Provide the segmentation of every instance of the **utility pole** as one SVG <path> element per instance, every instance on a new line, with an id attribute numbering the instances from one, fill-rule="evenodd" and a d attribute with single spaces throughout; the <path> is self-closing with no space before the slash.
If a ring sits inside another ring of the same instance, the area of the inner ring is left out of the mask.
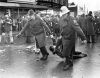
<path id="1" fill-rule="evenodd" d="M 85 13 L 86 7 L 84 3 L 84 15 Z"/>

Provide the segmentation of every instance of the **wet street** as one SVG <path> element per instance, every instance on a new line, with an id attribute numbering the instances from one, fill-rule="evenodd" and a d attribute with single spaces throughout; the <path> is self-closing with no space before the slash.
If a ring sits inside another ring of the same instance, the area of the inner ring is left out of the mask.
<path id="1" fill-rule="evenodd" d="M 64 71 L 62 70 L 63 66 L 63 60 L 65 59 L 62 59 L 59 57 L 55 55 L 54 55 L 48 50 L 50 54 L 47 61 L 41 61 L 38 59 L 42 56 L 40 55 L 38 55 L 33 52 L 34 53 L 30 53 L 26 51 L 25 52 L 25 48 L 29 45 L 23 44 L 24 42 L 25 41 L 20 39 L 20 43 L 19 41 L 14 44 L 4 44 L 6 45 L 1 44 L 0 47 L 0 78 L 100 78 L 100 42 L 99 38 L 95 44 L 88 44 L 82 45 L 84 44 L 80 44 L 79 40 L 76 45 L 76 50 L 79 51 L 83 52 L 88 54 L 88 56 L 80 59 L 75 60 L 74 62 L 74 66 L 66 71 Z M 48 40 L 47 49 L 48 49 L 51 44 L 51 41 Z"/>

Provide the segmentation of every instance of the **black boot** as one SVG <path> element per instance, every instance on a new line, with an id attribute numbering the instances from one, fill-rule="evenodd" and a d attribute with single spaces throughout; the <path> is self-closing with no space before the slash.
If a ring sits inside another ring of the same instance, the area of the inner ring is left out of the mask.
<path id="1" fill-rule="evenodd" d="M 66 59 L 63 69 L 65 71 L 69 69 L 69 68 L 73 66 L 73 60 L 68 57 L 66 57 Z"/>
<path id="2" fill-rule="evenodd" d="M 92 42 L 92 43 L 96 43 L 95 38 L 95 36 L 93 35 L 91 36 Z"/>
<path id="3" fill-rule="evenodd" d="M 91 43 L 90 40 L 90 35 L 87 35 L 87 43 Z"/>
<path id="4" fill-rule="evenodd" d="M 49 53 L 47 51 L 45 46 L 40 48 L 42 55 L 41 61 L 42 60 L 47 60 Z"/>

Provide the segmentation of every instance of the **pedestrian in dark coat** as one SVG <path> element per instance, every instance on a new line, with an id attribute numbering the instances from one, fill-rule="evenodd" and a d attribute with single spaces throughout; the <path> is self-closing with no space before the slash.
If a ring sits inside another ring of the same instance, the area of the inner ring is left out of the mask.
<path id="1" fill-rule="evenodd" d="M 93 44 L 95 41 L 95 36 L 94 25 L 93 27 L 94 23 L 93 25 L 94 21 L 92 14 L 92 12 L 91 10 L 87 16 L 86 20 L 86 24 L 87 36 L 87 41 L 88 43 L 92 42 Z M 91 40 L 92 41 L 90 41 L 90 40 Z"/>
<path id="2" fill-rule="evenodd" d="M 46 41 L 45 37 L 46 38 L 45 34 L 45 30 L 49 31 L 47 32 L 51 34 L 51 32 L 47 25 L 46 24 L 42 19 L 42 17 L 41 19 L 38 15 L 37 16 L 33 10 L 29 10 L 28 12 L 29 16 L 29 19 L 21 31 L 18 35 L 19 36 L 26 31 L 27 31 L 27 29 L 31 31 L 29 31 L 33 37 L 35 37 L 36 40 L 38 44 L 38 49 L 39 47 L 42 54 L 43 58 L 42 56 L 41 60 L 47 60 L 49 53 L 47 51 L 45 45 L 46 47 L 45 39 Z"/>
<path id="3" fill-rule="evenodd" d="M 96 36 L 98 37 L 99 33 L 98 35 L 99 31 L 100 22 L 97 16 L 95 16 L 94 21 L 94 28 Z"/>
<path id="4" fill-rule="evenodd" d="M 83 31 L 86 37 L 86 19 L 85 14 L 83 14 L 79 17 L 78 22 L 79 25 Z"/>
<path id="5" fill-rule="evenodd" d="M 77 22 L 75 18 L 74 18 L 69 15 L 69 11 L 67 7 L 66 6 L 62 6 L 61 9 L 62 13 L 61 11 L 61 16 L 59 21 L 61 32 L 62 39 L 63 51 L 62 49 L 63 57 L 65 57 L 66 58 L 65 63 L 64 70 L 68 69 L 70 66 L 70 64 L 71 66 L 73 62 L 73 58 L 71 57 L 70 57 L 73 53 L 74 51 L 75 53 L 75 45 L 76 33 L 79 35 L 82 41 L 86 42 L 86 38 L 82 30 Z"/>

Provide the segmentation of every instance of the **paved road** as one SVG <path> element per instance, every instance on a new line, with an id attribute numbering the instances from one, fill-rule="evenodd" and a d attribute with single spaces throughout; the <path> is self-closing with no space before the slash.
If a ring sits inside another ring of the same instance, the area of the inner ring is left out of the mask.
<path id="1" fill-rule="evenodd" d="M 98 38 L 98 42 L 95 44 L 90 44 L 84 45 L 80 44 L 80 41 L 77 42 L 76 46 L 76 50 L 81 51 L 88 54 L 88 57 L 87 57 L 80 59 L 74 61 L 74 66 L 68 70 L 67 71 L 63 71 L 62 69 L 63 65 L 63 59 L 60 58 L 60 57 L 52 55 L 48 49 L 50 56 L 49 56 L 47 61 L 41 61 L 38 59 L 42 56 L 41 55 L 37 55 L 34 53 L 30 53 L 24 50 L 28 45 L 24 44 L 25 40 L 26 39 L 17 39 L 19 40 L 15 41 L 15 44 L 4 44 L 6 45 L 1 44 L 0 47 L 0 78 L 100 78 L 100 43 Z M 47 49 L 51 44 L 52 43 L 50 39 L 49 38 L 48 40 Z"/>

